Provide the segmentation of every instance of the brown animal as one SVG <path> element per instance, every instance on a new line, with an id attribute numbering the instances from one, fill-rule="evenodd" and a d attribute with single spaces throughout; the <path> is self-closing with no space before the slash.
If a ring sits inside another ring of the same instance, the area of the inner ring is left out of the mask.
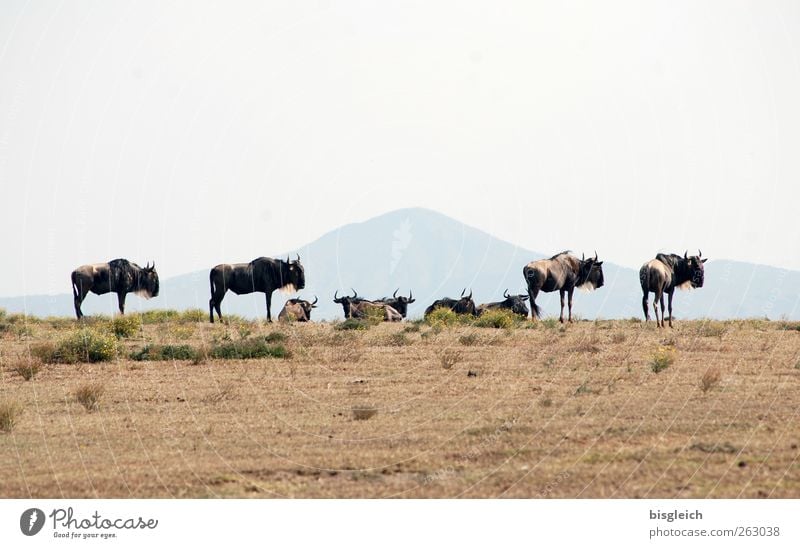
<path id="1" fill-rule="evenodd" d="M 561 304 L 560 323 L 564 322 L 563 312 L 565 292 L 568 296 L 568 321 L 572 323 L 572 300 L 575 287 L 591 289 L 602 287 L 604 282 L 602 268 L 602 261 L 597 261 L 597 254 L 592 258 L 588 259 L 575 257 L 564 251 L 548 259 L 537 260 L 530 263 L 523 268 L 523 275 L 526 281 L 531 305 L 531 319 L 540 318 L 540 307 L 534 302 L 540 291 L 546 292 L 559 291 Z"/>
<path id="2" fill-rule="evenodd" d="M 117 294 L 120 314 L 124 314 L 125 302 L 127 293 L 133 292 L 148 299 L 159 295 L 159 279 L 155 269 L 155 264 L 143 268 L 125 259 L 120 258 L 104 263 L 99 263 L 80 266 L 71 273 L 75 312 L 78 319 L 84 316 L 81 310 L 81 304 L 89 292 L 100 295 L 112 292 Z"/>
<path id="3" fill-rule="evenodd" d="M 311 311 L 312 308 L 316 308 L 316 304 L 319 298 L 315 297 L 315 301 L 311 302 L 297 298 L 289 299 L 285 304 L 279 315 L 279 321 L 287 322 L 291 322 L 295 321 L 300 322 L 305 322 L 310 321 Z"/>

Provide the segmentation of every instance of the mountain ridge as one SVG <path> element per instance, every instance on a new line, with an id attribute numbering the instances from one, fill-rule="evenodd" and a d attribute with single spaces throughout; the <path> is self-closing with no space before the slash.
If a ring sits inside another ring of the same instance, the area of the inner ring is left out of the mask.
<path id="1" fill-rule="evenodd" d="M 311 316 L 313 320 L 341 318 L 341 307 L 331 301 L 335 290 L 349 292 L 351 286 L 368 299 L 391 295 L 396 287 L 406 296 L 411 289 L 417 301 L 409 307 L 409 317 L 419 317 L 430 302 L 444 296 L 457 296 L 463 288 L 472 288 L 476 303 L 500 300 L 506 287 L 512 293 L 525 293 L 522 269 L 528 262 L 553 255 L 526 249 L 427 208 L 416 207 L 394 210 L 366 220 L 345 224 L 288 253 L 300 253 L 306 272 L 307 287 L 299 295 L 310 300 L 316 295 L 321 299 Z M 674 311 L 676 318 L 731 318 L 762 317 L 800 319 L 800 272 L 739 261 L 719 259 L 706 263 L 706 287 L 689 292 L 676 292 Z M 637 270 L 616 264 L 601 256 L 604 261 L 605 286 L 591 293 L 575 292 L 573 314 L 585 319 L 643 317 Z M 209 308 L 208 270 L 199 270 L 162 280 L 160 297 L 147 301 L 131 295 L 127 303 L 128 310 Z M 24 312 L 37 316 L 74 316 L 71 293 L 35 295 L 0 298 L 0 307 L 10 312 Z M 238 296 L 229 292 L 222 304 L 223 317 L 226 313 L 262 318 L 266 315 L 264 294 Z M 87 314 L 116 314 L 115 295 L 96 296 L 90 293 L 82 306 Z M 543 294 L 537 300 L 546 315 L 559 315 L 558 293 Z M 273 296 L 273 316 L 277 315 L 289 295 L 277 291 Z M 287 251 L 274 256 L 284 257 Z"/>

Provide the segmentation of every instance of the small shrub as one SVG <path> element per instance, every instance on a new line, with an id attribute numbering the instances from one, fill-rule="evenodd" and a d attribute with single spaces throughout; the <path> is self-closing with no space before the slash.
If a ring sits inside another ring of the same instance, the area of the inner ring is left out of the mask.
<path id="1" fill-rule="evenodd" d="M 111 322 L 111 330 L 118 339 L 130 337 L 141 332 L 142 326 L 142 318 L 138 315 L 122 315 L 114 318 Z"/>
<path id="2" fill-rule="evenodd" d="M 549 396 L 543 396 L 539 401 L 539 405 L 543 407 L 551 407 L 553 403 L 553 399 Z"/>
<path id="3" fill-rule="evenodd" d="M 403 332 L 408 333 L 416 333 L 420 331 L 421 329 L 420 324 L 415 322 L 404 327 Z"/>
<path id="4" fill-rule="evenodd" d="M 98 383 L 90 383 L 80 386 L 74 393 L 75 400 L 79 403 L 89 412 L 97 410 L 99 406 L 99 402 L 104 392 L 104 386 Z"/>
<path id="5" fill-rule="evenodd" d="M 453 326 L 463 323 L 462 319 L 453 311 L 448 308 L 439 308 L 434 310 L 425 317 L 425 321 L 429 326 L 434 327 Z"/>
<path id="6" fill-rule="evenodd" d="M 670 346 L 659 346 L 652 356 L 650 364 L 651 370 L 655 373 L 659 373 L 674 363 L 676 350 Z"/>
<path id="7" fill-rule="evenodd" d="M 557 328 L 560 324 L 559 320 L 558 320 L 554 318 L 545 318 L 547 319 L 540 320 L 540 322 L 545 328 L 549 329 L 553 329 Z"/>
<path id="8" fill-rule="evenodd" d="M 2 402 L 0 405 L 0 432 L 7 433 L 12 431 L 16 424 L 22 408 L 16 402 Z"/>
<path id="9" fill-rule="evenodd" d="M 574 395 L 593 394 L 594 390 L 589 387 L 588 382 L 589 381 L 584 381 L 575 391 Z"/>
<path id="10" fill-rule="evenodd" d="M 270 343 L 278 343 L 286 341 L 287 337 L 284 333 L 276 331 L 268 334 L 264 338 L 265 342 Z"/>
<path id="11" fill-rule="evenodd" d="M 148 324 L 166 323 L 177 319 L 180 315 L 176 310 L 162 310 L 151 310 L 140 313 L 140 316 L 143 323 Z"/>
<path id="12" fill-rule="evenodd" d="M 508 310 L 501 309 L 499 310 L 488 310 L 482 313 L 473 323 L 476 327 L 509 329 L 515 326 L 520 321 L 520 317 Z"/>
<path id="13" fill-rule="evenodd" d="M 389 336 L 387 343 L 390 346 L 404 346 L 411 345 L 412 341 L 408 338 L 406 334 L 402 332 L 394 333 Z"/>
<path id="14" fill-rule="evenodd" d="M 339 330 L 368 330 L 371 325 L 368 321 L 360 319 L 348 318 L 342 322 L 338 323 L 334 326 L 334 329 Z"/>
<path id="15" fill-rule="evenodd" d="M 198 352 L 192 347 L 188 345 L 147 345 L 142 348 L 131 353 L 130 358 L 136 361 L 156 361 L 179 360 L 192 360 L 196 359 Z"/>
<path id="16" fill-rule="evenodd" d="M 462 357 L 460 352 L 450 350 L 446 350 L 441 354 L 440 359 L 442 367 L 447 370 L 451 369 L 454 365 L 461 361 Z"/>
<path id="17" fill-rule="evenodd" d="M 616 344 L 619 344 L 625 342 L 626 338 L 627 338 L 624 332 L 615 332 L 611 337 L 611 341 Z"/>
<path id="18" fill-rule="evenodd" d="M 706 370 L 701 379 L 700 386 L 701 390 L 705 393 L 713 388 L 718 385 L 721 380 L 721 372 L 719 368 L 714 365 Z"/>
<path id="19" fill-rule="evenodd" d="M 40 361 L 30 358 L 24 358 L 14 363 L 13 370 L 17 372 L 24 380 L 29 381 L 40 371 L 41 367 Z"/>
<path id="20" fill-rule="evenodd" d="M 697 331 L 698 335 L 705 337 L 714 337 L 722 339 L 727 330 L 725 325 L 721 323 L 717 322 L 705 322 L 700 325 Z"/>
<path id="21" fill-rule="evenodd" d="M 44 342 L 32 347 L 31 353 L 46 363 L 61 363 L 96 362 L 109 361 L 115 358 L 117 351 L 117 340 L 115 336 L 88 328 L 82 328 L 67 335 L 56 343 Z"/>
<path id="22" fill-rule="evenodd" d="M 371 418 L 377 414 L 378 410 L 376 407 L 370 406 L 355 406 L 352 408 L 353 418 L 356 420 L 367 420 Z"/>
<path id="23" fill-rule="evenodd" d="M 215 391 L 206 395 L 202 401 L 206 403 L 216 404 L 225 401 L 236 399 L 238 395 L 233 384 L 228 383 L 221 386 Z"/>
<path id="24" fill-rule="evenodd" d="M 193 323 L 204 322 L 208 320 L 207 312 L 200 309 L 189 309 L 181 312 L 177 320 L 182 323 Z"/>
<path id="25" fill-rule="evenodd" d="M 246 339 L 233 342 L 218 344 L 210 348 L 209 356 L 216 359 L 255 359 L 272 357 L 277 358 L 285 358 L 289 356 L 287 349 L 281 344 L 270 345 L 264 339 Z"/>
<path id="26" fill-rule="evenodd" d="M 467 346 L 473 346 L 479 343 L 479 337 L 473 333 L 469 334 L 463 335 L 459 337 L 459 341 L 462 345 Z"/>

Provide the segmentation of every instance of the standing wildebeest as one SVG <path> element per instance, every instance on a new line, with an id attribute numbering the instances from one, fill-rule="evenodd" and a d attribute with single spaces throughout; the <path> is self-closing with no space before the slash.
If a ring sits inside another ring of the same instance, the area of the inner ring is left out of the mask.
<path id="1" fill-rule="evenodd" d="M 505 301 L 488 303 L 483 304 L 478 307 L 478 315 L 479 315 L 488 310 L 496 309 L 500 310 L 505 309 L 510 310 L 515 314 L 527 317 L 529 311 L 525 301 L 529 300 L 529 295 L 519 294 L 521 295 L 509 295 L 507 288 L 503 294 Z"/>
<path id="2" fill-rule="evenodd" d="M 407 314 L 408 304 L 415 303 L 411 290 L 408 297 L 401 296 L 397 296 L 398 289 L 393 293 L 392 298 L 386 297 L 373 301 L 377 303 L 385 303 L 401 314 L 402 318 L 406 318 Z"/>
<path id="3" fill-rule="evenodd" d="M 464 289 L 461 294 L 458 300 L 450 298 L 443 298 L 435 301 L 425 310 L 424 315 L 426 317 L 435 310 L 439 308 L 447 308 L 458 314 L 470 314 L 474 316 L 478 316 L 478 312 L 472 297 L 472 290 L 469 295 L 465 296 L 466 289 Z"/>
<path id="4" fill-rule="evenodd" d="M 248 263 L 228 264 L 220 264 L 210 270 L 210 280 L 211 298 L 209 302 L 210 312 L 210 322 L 214 324 L 214 309 L 221 321 L 221 303 L 228 289 L 239 295 L 262 291 L 266 296 L 267 319 L 271 323 L 271 301 L 273 290 L 280 289 L 292 292 L 305 288 L 304 270 L 298 255 L 296 260 L 290 261 L 288 255 L 286 261 L 264 257 L 260 257 Z"/>
<path id="5" fill-rule="evenodd" d="M 640 282 L 643 292 L 642 304 L 646 320 L 649 321 L 648 300 L 648 294 L 652 291 L 655 295 L 653 305 L 656 318 L 656 322 L 659 327 L 664 327 L 664 293 L 668 294 L 669 326 L 672 327 L 672 306 L 673 294 L 676 287 L 683 289 L 698 288 L 703 286 L 704 280 L 704 264 L 707 259 L 702 259 L 702 253 L 698 250 L 698 256 L 688 256 L 688 250 L 682 258 L 676 254 L 657 254 L 656 258 L 645 263 L 639 271 Z M 660 302 L 661 308 L 661 319 L 659 323 L 657 304 Z"/>
<path id="6" fill-rule="evenodd" d="M 294 321 L 303 322 L 310 321 L 311 311 L 312 308 L 316 308 L 316 304 L 319 300 L 315 295 L 315 300 L 311 302 L 297 298 L 289 299 L 285 304 L 279 315 L 279 321 L 290 322 Z"/>
<path id="7" fill-rule="evenodd" d="M 560 323 L 564 322 L 563 314 L 565 293 L 568 293 L 568 321 L 572 323 L 572 300 L 575 287 L 593 289 L 601 287 L 604 283 L 602 267 L 602 261 L 598 261 L 596 252 L 594 258 L 587 259 L 583 258 L 579 259 L 569 254 L 569 251 L 564 251 L 548 259 L 537 260 L 530 263 L 523 268 L 523 274 L 527 284 L 531 307 L 531 319 L 540 317 L 540 309 L 535 301 L 539 291 L 548 292 L 559 290 L 561 304 Z"/>
<path id="8" fill-rule="evenodd" d="M 124 314 L 125 301 L 127 293 L 132 292 L 149 299 L 158 296 L 159 288 L 159 279 L 155 269 L 155 264 L 141 268 L 136 264 L 120 258 L 106 263 L 100 263 L 80 266 L 71 273 L 75 312 L 78 319 L 82 318 L 81 304 L 89 292 L 100 295 L 112 292 L 117 293 L 120 314 Z"/>
<path id="9" fill-rule="evenodd" d="M 388 304 L 381 301 L 371 301 L 358 297 L 357 292 L 353 289 L 354 296 L 348 296 L 338 297 L 338 289 L 335 293 L 334 298 L 334 302 L 342 305 L 344 313 L 345 319 L 354 318 L 366 318 L 373 314 L 378 315 L 382 315 L 384 321 L 402 321 L 403 317 L 398 311 Z"/>

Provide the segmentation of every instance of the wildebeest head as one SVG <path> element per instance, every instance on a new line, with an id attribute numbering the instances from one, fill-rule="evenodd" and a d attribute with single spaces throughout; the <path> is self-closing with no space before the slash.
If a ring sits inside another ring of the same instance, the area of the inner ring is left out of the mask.
<path id="1" fill-rule="evenodd" d="M 351 288 L 353 292 L 353 296 L 346 296 L 338 297 L 338 290 L 336 290 L 333 301 L 338 304 L 342 305 L 345 318 L 351 318 L 351 310 L 352 304 L 361 300 L 359 299 L 356 291 Z"/>
<path id="2" fill-rule="evenodd" d="M 301 307 L 304 314 L 304 321 L 311 321 L 311 309 L 316 307 L 316 303 L 318 302 L 318 298 L 315 295 L 315 300 L 312 302 L 298 298 L 293 298 L 288 300 L 285 306 L 285 309 L 290 309 L 292 305 Z M 296 317 L 292 319 L 300 319 Z M 300 313 L 299 316 L 303 316 Z"/>
<path id="3" fill-rule="evenodd" d="M 292 261 L 287 255 L 287 261 L 282 261 L 283 278 L 282 282 L 284 284 L 281 289 L 291 293 L 305 288 L 305 284 L 304 269 L 301 263 L 299 254 L 297 254 L 297 259 Z"/>
<path id="4" fill-rule="evenodd" d="M 595 251 L 595 257 L 587 259 L 582 255 L 579 265 L 578 276 L 576 286 L 581 288 L 590 290 L 599 288 L 604 285 L 604 278 L 602 268 L 603 262 L 598 260 L 597 254 Z"/>
<path id="5" fill-rule="evenodd" d="M 453 308 L 454 312 L 462 314 L 470 314 L 474 316 L 478 316 L 477 308 L 472 298 L 472 289 L 469 295 L 465 296 L 466 288 L 463 289 L 459 299 Z"/>
<path id="6" fill-rule="evenodd" d="M 157 297 L 159 293 L 159 278 L 155 268 L 155 262 L 151 267 L 148 261 L 146 266 L 140 270 L 138 276 L 136 293 L 146 298 Z"/>
<path id="7" fill-rule="evenodd" d="M 525 301 L 529 300 L 529 296 L 524 294 L 512 295 L 508 294 L 508 290 L 506 289 L 503 295 L 506 300 L 504 303 L 504 308 L 509 308 L 514 313 L 519 315 L 526 316 L 530 313 Z"/>
<path id="8" fill-rule="evenodd" d="M 685 266 L 688 270 L 689 277 L 692 287 L 697 288 L 703 287 L 704 281 L 704 263 L 708 260 L 702 258 L 702 254 L 700 250 L 698 250 L 698 256 L 688 256 L 688 249 L 684 255 Z"/>
<path id="9" fill-rule="evenodd" d="M 399 287 L 393 294 L 391 298 L 382 299 L 382 302 L 384 302 L 400 313 L 404 319 L 407 315 L 408 304 L 416 302 L 411 291 L 410 291 L 408 297 L 402 296 L 397 296 L 399 289 Z"/>

